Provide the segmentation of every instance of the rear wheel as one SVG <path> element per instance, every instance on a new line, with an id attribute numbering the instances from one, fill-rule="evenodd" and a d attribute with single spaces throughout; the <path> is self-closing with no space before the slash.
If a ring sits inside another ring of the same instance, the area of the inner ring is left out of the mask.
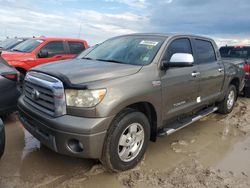
<path id="1" fill-rule="evenodd" d="M 102 158 L 101 160 L 104 166 L 108 169 L 115 172 L 124 171 L 132 168 L 136 166 L 140 162 L 143 157 L 147 147 L 149 141 L 150 135 L 150 126 L 149 122 L 147 118 L 143 113 L 130 109 L 126 109 L 126 110 L 119 114 L 115 119 L 111 126 L 106 139 L 104 146 Z"/>
<path id="2" fill-rule="evenodd" d="M 222 114 L 227 114 L 231 112 L 232 111 L 235 104 L 235 102 L 237 98 L 237 91 L 235 86 L 234 85 L 230 85 L 226 94 L 225 98 L 219 103 L 218 108 L 219 106 L 218 112 Z"/>

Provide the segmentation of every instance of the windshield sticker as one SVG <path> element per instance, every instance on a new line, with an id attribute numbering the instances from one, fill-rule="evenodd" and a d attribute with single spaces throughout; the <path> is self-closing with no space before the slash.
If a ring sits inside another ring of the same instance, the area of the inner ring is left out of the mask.
<path id="1" fill-rule="evenodd" d="M 36 40 L 37 42 L 42 43 L 44 41 L 42 40 Z"/>
<path id="2" fill-rule="evenodd" d="M 149 62 L 149 57 L 147 56 L 146 55 L 143 59 L 143 61 L 147 62 L 148 60 Z"/>
<path id="3" fill-rule="evenodd" d="M 144 40 L 140 42 L 140 44 L 145 45 L 151 46 L 155 46 L 159 43 L 155 41 L 148 41 Z"/>

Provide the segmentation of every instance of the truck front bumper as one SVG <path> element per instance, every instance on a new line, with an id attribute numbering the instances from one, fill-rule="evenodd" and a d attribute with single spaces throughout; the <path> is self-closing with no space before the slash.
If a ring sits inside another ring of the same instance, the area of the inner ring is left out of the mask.
<path id="1" fill-rule="evenodd" d="M 113 118 L 114 117 L 100 118 L 88 118 L 78 117 L 67 115 L 55 118 L 49 117 L 45 115 L 41 112 L 33 108 L 24 102 L 22 95 L 18 100 L 19 118 L 25 128 L 36 138 L 43 144 L 54 151 L 62 154 L 82 158 L 90 158 L 97 159 L 101 158 L 103 146 L 108 128 Z"/>

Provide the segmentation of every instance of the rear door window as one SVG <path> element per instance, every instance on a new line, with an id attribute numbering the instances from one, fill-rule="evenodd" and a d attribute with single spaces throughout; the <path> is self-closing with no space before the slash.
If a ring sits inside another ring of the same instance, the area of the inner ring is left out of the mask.
<path id="1" fill-rule="evenodd" d="M 218 59 L 216 57 L 214 48 L 211 42 L 204 40 L 196 39 L 194 40 L 196 53 L 197 54 L 196 57 L 197 59 L 195 60 L 199 63 L 205 63 L 214 62 Z"/>
<path id="2" fill-rule="evenodd" d="M 56 41 L 54 42 L 50 42 L 43 47 L 42 50 L 44 50 L 44 49 L 48 51 L 48 57 L 52 57 L 56 55 L 62 54 L 66 54 L 66 52 L 64 48 L 64 43 L 60 41 Z"/>
<path id="3" fill-rule="evenodd" d="M 85 47 L 83 43 L 79 42 L 71 42 L 69 41 L 68 43 L 71 55 L 72 54 L 79 54 L 86 49 L 85 48 Z"/>

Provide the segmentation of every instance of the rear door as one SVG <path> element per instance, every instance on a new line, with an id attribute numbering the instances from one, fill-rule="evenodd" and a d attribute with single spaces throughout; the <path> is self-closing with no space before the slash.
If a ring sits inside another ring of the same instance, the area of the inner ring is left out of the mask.
<path id="1" fill-rule="evenodd" d="M 197 104 L 197 100 L 199 83 L 199 78 L 191 75 L 198 71 L 198 64 L 190 67 L 176 67 L 168 68 L 163 74 L 161 78 L 162 80 L 162 87 L 163 113 L 163 117 L 165 121 L 177 116 L 190 112 L 194 109 Z M 162 60 L 170 62 L 169 61 L 173 54 L 178 53 L 185 53 L 194 54 L 191 46 L 191 42 L 189 38 L 177 38 L 170 42 L 170 44 L 167 49 Z"/>
<path id="2" fill-rule="evenodd" d="M 65 45 L 66 44 L 62 41 L 50 41 L 52 42 L 48 42 L 45 46 L 42 47 L 38 53 L 38 55 L 41 50 L 47 50 L 48 52 L 48 57 L 40 58 L 37 54 L 37 62 L 36 60 L 37 65 L 38 65 L 50 62 L 62 60 L 67 59 L 69 59 Z"/>
<path id="3" fill-rule="evenodd" d="M 77 56 L 85 50 L 85 47 L 83 43 L 82 42 L 72 41 L 68 41 L 67 44 L 68 42 L 69 54 L 71 54 L 72 57 L 76 57 Z"/>
<path id="4" fill-rule="evenodd" d="M 212 41 L 201 39 L 196 38 L 192 40 L 194 45 L 195 58 L 195 62 L 198 64 L 200 75 L 199 96 L 200 102 L 209 104 L 210 102 L 215 100 L 220 94 L 221 93 L 224 80 L 224 66 L 221 60 L 217 56 L 215 45 Z"/>

